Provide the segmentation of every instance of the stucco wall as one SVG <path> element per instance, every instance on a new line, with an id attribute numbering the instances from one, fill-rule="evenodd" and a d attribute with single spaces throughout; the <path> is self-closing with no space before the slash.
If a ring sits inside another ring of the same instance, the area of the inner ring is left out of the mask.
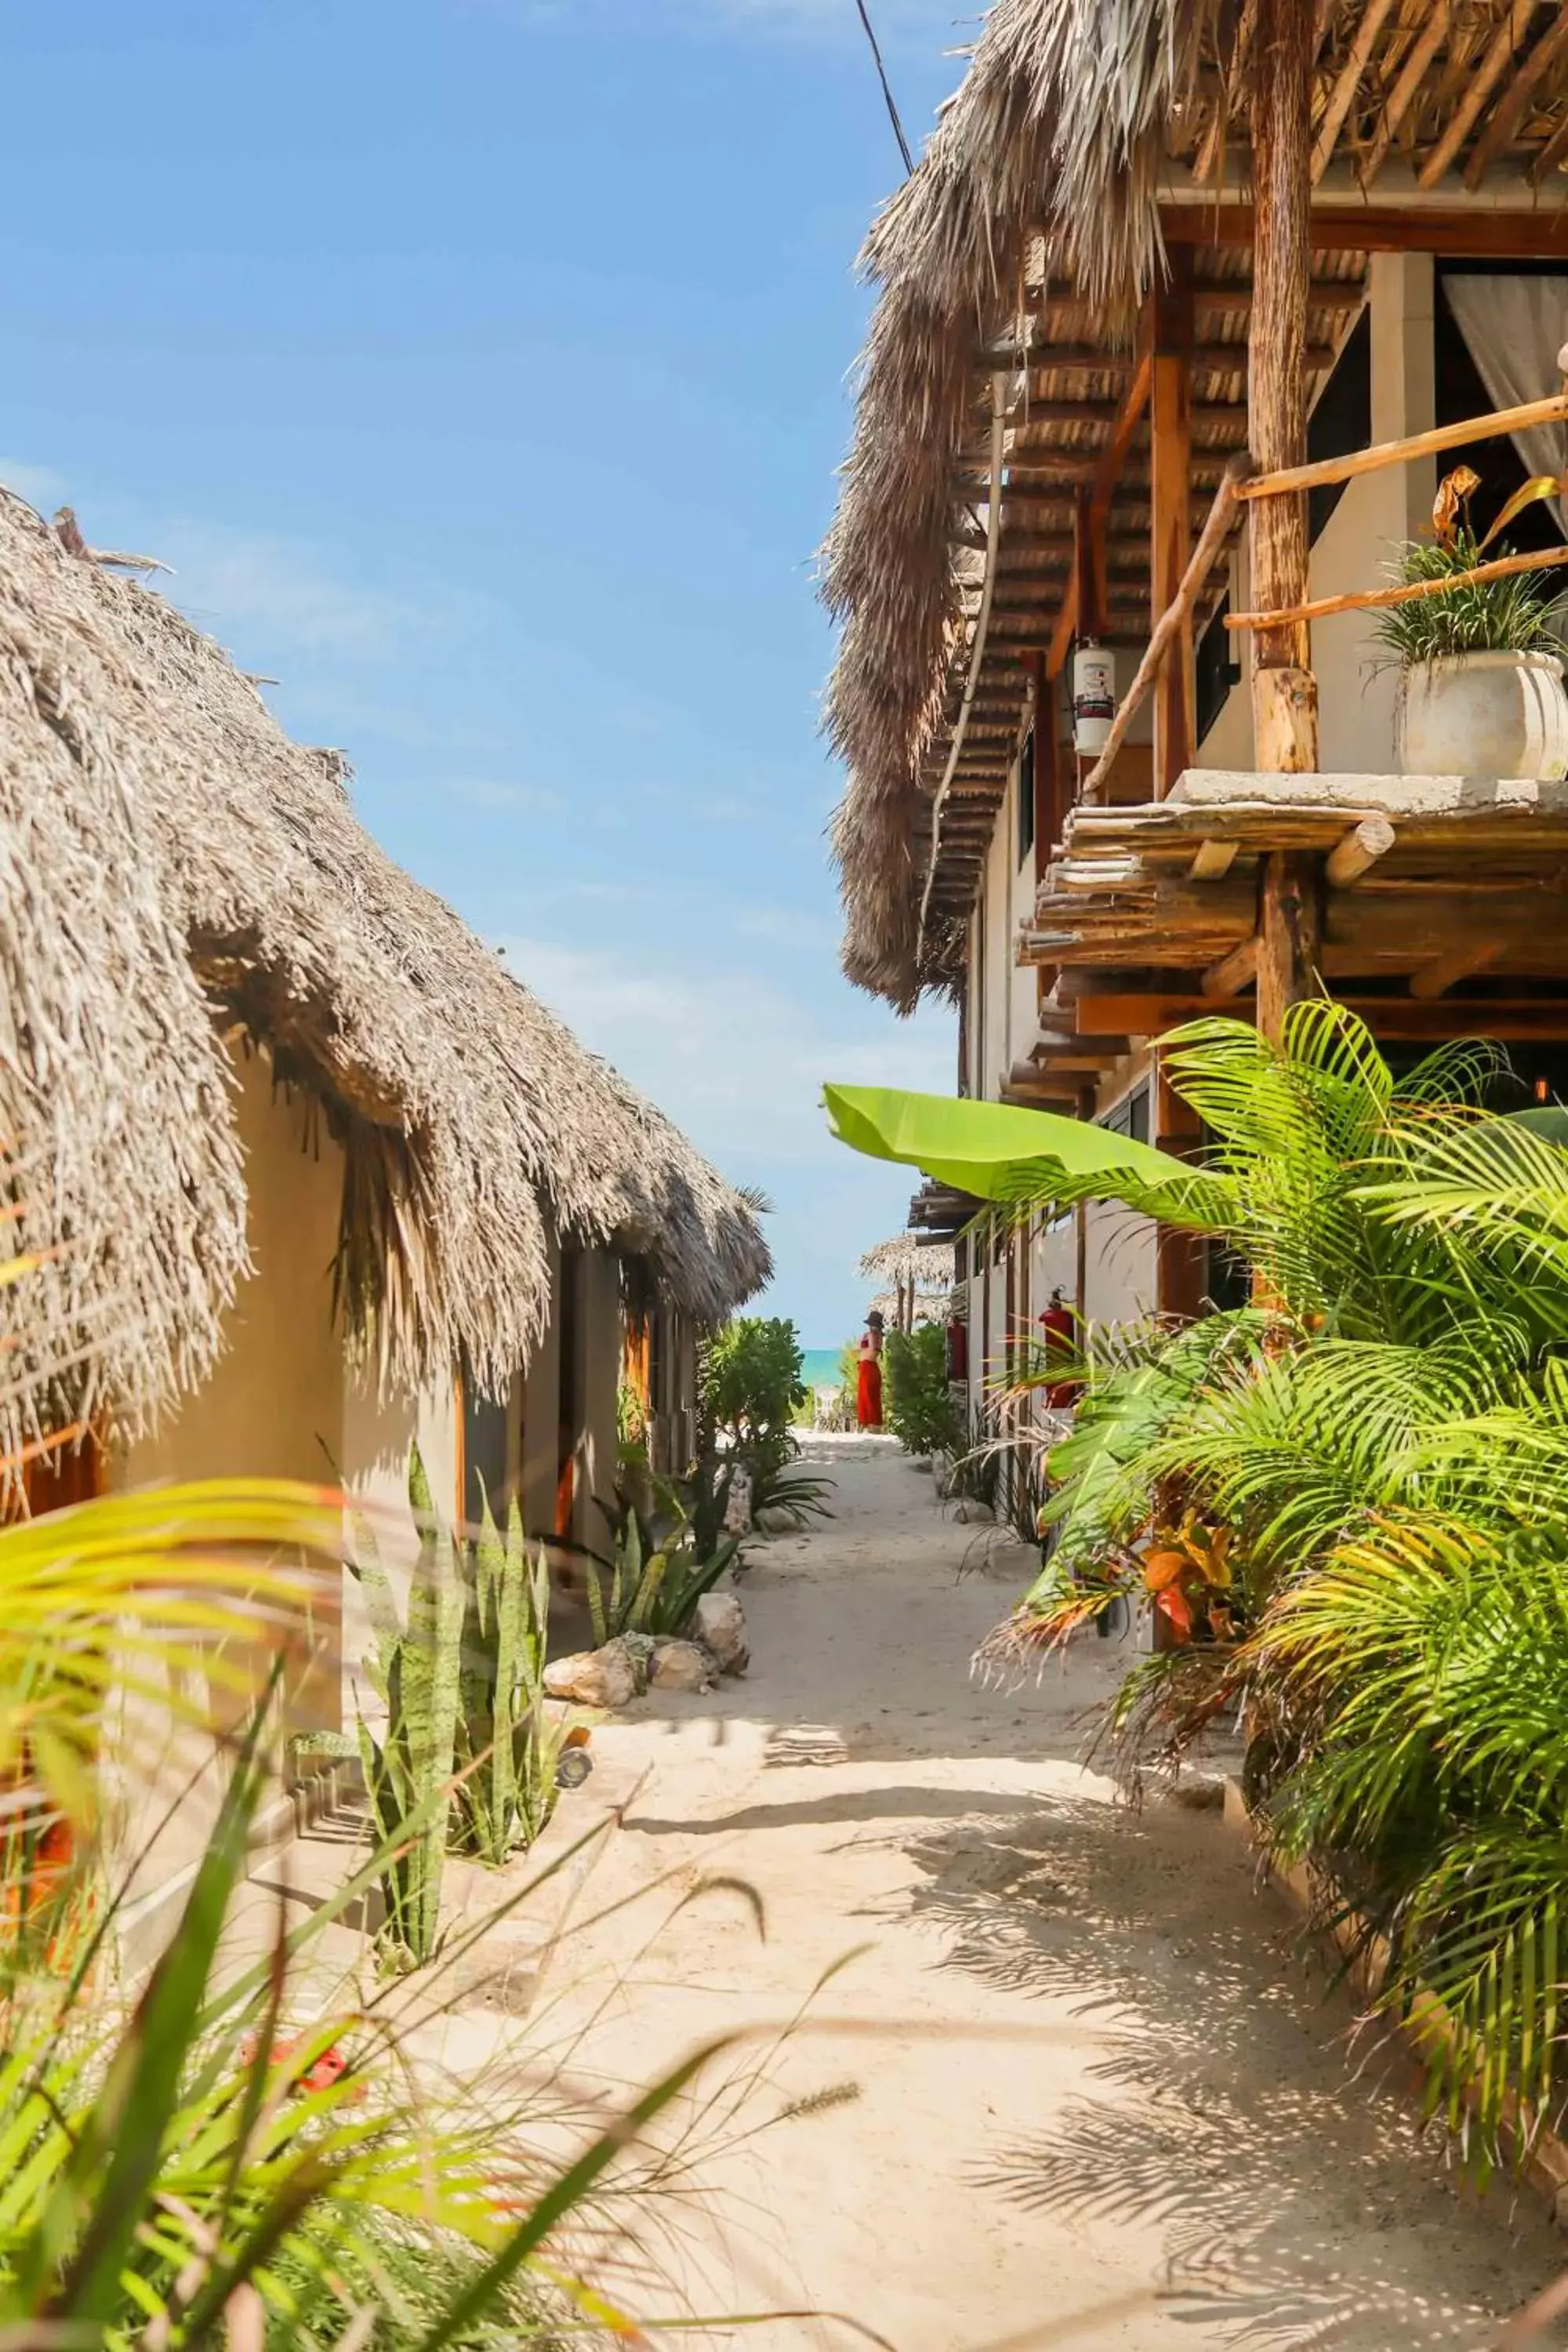
<path id="1" fill-rule="evenodd" d="M 342 1459 L 344 1357 L 331 1318 L 331 1264 L 337 1247 L 343 1160 L 310 1097 L 274 1090 L 268 1059 L 255 1053 L 237 1062 L 237 1122 L 245 1159 L 248 1238 L 254 1266 L 226 1321 L 223 1350 L 208 1380 L 151 1436 L 125 1449 L 119 1476 L 132 1486 L 166 1477 L 195 1478 L 240 1473 L 320 1481 Z"/>

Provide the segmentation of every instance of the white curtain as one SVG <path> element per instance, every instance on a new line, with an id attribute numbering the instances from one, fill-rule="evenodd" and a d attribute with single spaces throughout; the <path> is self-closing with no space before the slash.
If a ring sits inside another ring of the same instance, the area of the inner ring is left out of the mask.
<path id="1" fill-rule="evenodd" d="M 1568 341 L 1568 276 L 1447 275 L 1443 289 L 1490 401 L 1499 410 L 1550 397 L 1563 389 L 1557 354 Z M 1561 424 L 1516 432 L 1511 437 L 1529 475 L 1568 473 L 1568 434 Z M 1568 529 L 1568 501 L 1561 497 L 1548 503 L 1562 528 Z"/>

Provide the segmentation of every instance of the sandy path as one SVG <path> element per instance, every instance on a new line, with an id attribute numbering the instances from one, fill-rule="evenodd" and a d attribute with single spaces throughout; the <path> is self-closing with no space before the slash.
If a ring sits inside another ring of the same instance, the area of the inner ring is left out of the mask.
<path id="1" fill-rule="evenodd" d="M 574 1936 L 558 1978 L 552 2031 L 579 2036 L 575 2069 L 638 2082 L 708 2033 L 789 2017 L 837 1959 L 853 1951 L 731 2124 L 711 2106 L 692 2116 L 693 2194 L 669 2207 L 683 2287 L 710 2311 L 798 2303 L 851 2313 L 901 2352 L 1002 2352 L 1002 2347 L 1349 2346 L 1358 2352 L 1487 2344 L 1488 2321 L 1552 2274 L 1563 2249 L 1531 2200 L 1461 2196 L 1395 2096 L 1347 2079 L 1342 2047 L 1348 2014 L 1302 1973 L 1290 1927 L 1214 1817 L 1158 1801 L 1135 1819 L 1077 1764 L 1083 1707 L 1110 1685 L 1120 1654 L 1091 1641 L 1037 1691 L 982 1692 L 966 1679 L 971 1646 L 1007 1607 L 1016 1579 L 954 1574 L 974 1538 L 935 1506 L 930 1477 L 886 1453 L 837 1460 L 837 1517 L 821 1531 L 767 1544 L 744 1590 L 755 1661 L 749 1677 L 703 1699 L 651 1699 L 595 1736 L 600 1769 L 552 1832 L 563 1840 L 608 1798 L 630 1805 L 578 1900 L 586 1911 L 647 1895 Z M 789 2320 L 763 2330 L 760 2341 L 794 2347 L 858 2340 L 818 2320 Z M 694 1891 L 716 1873 L 745 1880 L 766 1912 L 765 1941 L 737 1895 Z M 738 2137 L 804 2098 L 819 2109 Z"/>

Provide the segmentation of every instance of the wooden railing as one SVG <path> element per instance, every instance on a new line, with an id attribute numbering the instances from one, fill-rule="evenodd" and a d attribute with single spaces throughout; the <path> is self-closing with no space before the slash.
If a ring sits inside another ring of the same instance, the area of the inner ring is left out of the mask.
<path id="1" fill-rule="evenodd" d="M 1545 424 L 1568 422 L 1567 389 L 1560 394 L 1326 459 L 1271 473 L 1254 476 L 1248 453 L 1237 453 L 1227 466 L 1175 595 L 1159 617 L 1132 682 L 1115 712 L 1107 743 L 1083 782 L 1080 798 L 1089 803 L 1098 798 L 1133 719 L 1175 647 L 1225 547 L 1239 509 L 1251 499 L 1296 495 L 1436 453 Z M 1536 570 L 1568 566 L 1568 544 L 1524 554 L 1500 557 L 1441 577 L 1318 599 L 1285 609 L 1228 614 L 1225 625 L 1234 631 L 1267 631 L 1348 611 L 1394 606 L 1453 588 Z"/>

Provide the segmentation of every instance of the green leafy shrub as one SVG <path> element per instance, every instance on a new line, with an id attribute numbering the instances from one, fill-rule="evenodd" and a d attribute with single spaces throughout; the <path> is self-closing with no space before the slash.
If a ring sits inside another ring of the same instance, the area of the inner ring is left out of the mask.
<path id="1" fill-rule="evenodd" d="M 922 1458 L 939 1450 L 957 1454 L 966 1444 L 966 1431 L 947 1379 L 946 1334 L 939 1325 L 924 1324 L 909 1333 L 895 1331 L 887 1335 L 883 1350 L 884 1422 L 910 1454 Z"/>
<path id="2" fill-rule="evenodd" d="M 712 1482 L 721 1475 L 714 1466 L 722 1458 L 732 1473 L 724 1488 L 727 1498 L 734 1472 L 742 1472 L 749 1481 L 752 1523 L 766 1511 L 788 1513 L 798 1526 L 826 1512 L 830 1482 L 790 1468 L 800 1452 L 793 1422 L 809 1395 L 803 1376 L 803 1356 L 793 1322 L 785 1318 L 737 1318 L 713 1336 L 703 1351 L 700 1373 L 698 1475 Z"/>

